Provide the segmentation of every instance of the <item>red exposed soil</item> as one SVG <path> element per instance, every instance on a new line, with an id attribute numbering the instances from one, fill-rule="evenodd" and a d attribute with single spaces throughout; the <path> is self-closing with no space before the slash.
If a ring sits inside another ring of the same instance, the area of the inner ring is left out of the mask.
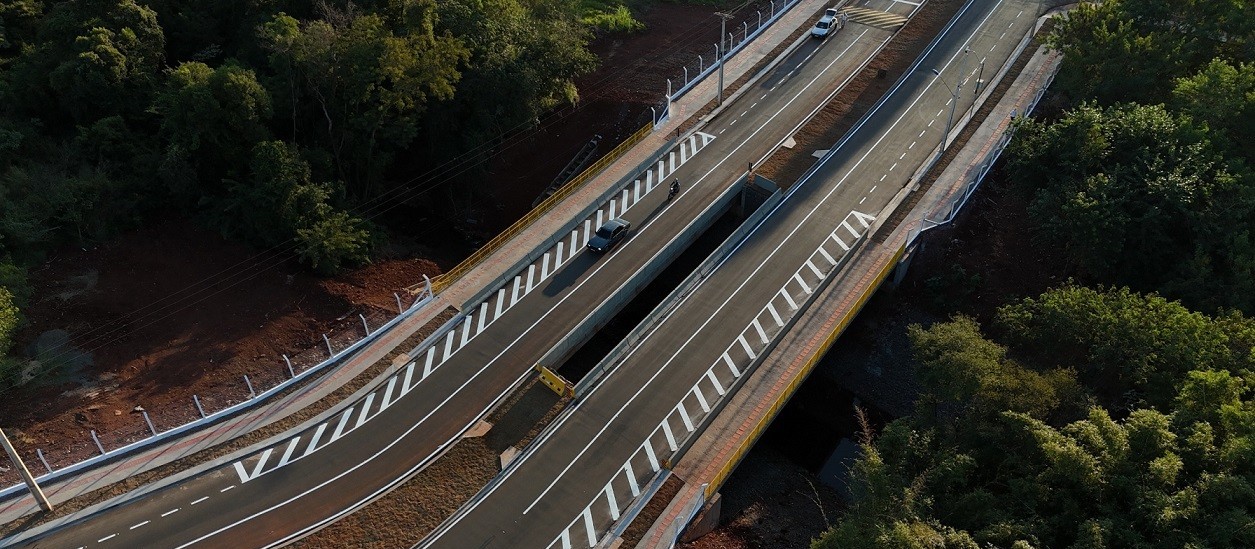
<path id="1" fill-rule="evenodd" d="M 719 20 L 714 14 L 718 7 L 657 3 L 635 14 L 646 26 L 645 30 L 627 35 L 609 35 L 598 38 L 589 46 L 602 63 L 597 70 L 576 81 L 581 100 L 575 105 L 559 109 L 543 118 L 540 126 L 501 150 L 491 170 L 493 200 L 502 213 L 499 224 L 484 227 L 495 234 L 529 211 L 532 203 L 594 135 L 600 135 L 598 155 L 606 153 L 651 120 L 650 105 L 660 108 L 664 105 L 668 78 L 672 81 L 673 91 L 678 91 L 683 84 L 686 64 L 690 79 L 698 74 L 699 54 L 705 66 L 710 64 L 719 32 Z M 738 17 L 729 21 L 729 28 L 737 27 L 742 20 L 757 22 L 756 4 L 738 11 Z"/>
<path id="2" fill-rule="evenodd" d="M 146 408 L 158 430 L 166 430 L 197 418 L 191 395 L 198 394 L 208 414 L 247 398 L 246 374 L 258 393 L 289 377 L 282 356 L 290 355 L 298 371 L 326 358 L 322 333 L 331 334 L 335 348 L 342 348 L 362 335 L 360 312 L 376 327 L 396 314 L 395 291 L 440 271 L 432 261 L 412 259 L 386 259 L 331 280 L 318 279 L 290 260 L 227 241 L 182 221 L 170 221 L 124 236 L 98 248 L 60 253 L 31 274 L 36 297 L 25 312 L 30 322 L 23 334 L 25 342 L 48 329 L 68 330 L 72 345 L 91 353 L 94 364 L 61 383 L 0 401 L 0 415 L 26 453 L 42 447 L 55 468 L 67 465 L 96 452 L 88 431 L 96 429 L 106 450 L 146 436 L 147 428 L 134 407 Z"/>

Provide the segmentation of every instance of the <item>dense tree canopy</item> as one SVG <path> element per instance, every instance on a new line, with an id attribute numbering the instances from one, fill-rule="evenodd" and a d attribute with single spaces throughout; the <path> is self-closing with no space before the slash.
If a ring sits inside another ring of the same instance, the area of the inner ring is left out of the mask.
<path id="1" fill-rule="evenodd" d="M 1239 316 L 1211 319 L 1155 297 L 1067 288 L 1004 309 L 996 330 L 1011 334 L 1009 348 L 986 339 L 972 320 L 963 318 L 911 331 L 912 343 L 921 365 L 924 388 L 919 414 L 892 422 L 865 450 L 854 469 L 855 505 L 815 546 L 824 548 L 897 547 L 1251 547 L 1255 542 L 1255 391 L 1250 382 L 1251 341 L 1249 335 L 1255 322 Z M 1136 398 L 1131 408 L 1121 395 L 1104 395 L 1101 377 L 1089 375 L 1139 355 L 1148 357 L 1135 369 L 1150 378 L 1164 378 L 1172 394 L 1154 404 Z M 1032 347 L 1056 340 L 1066 352 L 1056 357 Z M 1135 332 L 1151 334 L 1118 351 L 1119 337 Z M 1032 359 L 1026 366 L 1007 358 L 1008 354 Z"/>
<path id="2" fill-rule="evenodd" d="M 1012 191 L 1029 206 L 1026 218 L 1039 241 L 1057 248 L 1072 264 L 1061 270 L 1092 283 L 1134 287 L 1100 291 L 1071 285 L 1000 308 L 986 336 L 974 320 L 965 317 L 909 330 L 923 388 L 915 413 L 892 422 L 876 438 L 866 440 L 853 472 L 854 502 L 849 513 L 813 545 L 818 548 L 954 548 L 1255 547 L 1255 322 L 1246 316 L 1255 311 L 1255 180 L 1255 3 L 1239 0 L 1108 0 L 1073 7 L 1051 33 L 1048 44 L 1064 53 L 1054 104 L 1066 107 L 1047 121 L 1021 120 L 1006 162 Z"/>
<path id="3" fill-rule="evenodd" d="M 1161 106 L 1122 105 L 1102 108 L 1087 103 L 1070 111 L 1054 123 L 1023 121 L 1012 147 L 1008 167 L 1018 189 L 1030 199 L 1030 212 L 1040 238 L 1063 249 L 1079 271 L 1095 278 L 1147 290 L 1157 290 L 1209 309 L 1223 306 L 1255 311 L 1255 241 L 1250 230 L 1255 224 L 1255 177 L 1245 164 L 1226 157 L 1209 139 L 1210 131 L 1185 115 L 1175 114 Z"/>
<path id="4" fill-rule="evenodd" d="M 172 0 L 0 0 L 0 266 L 32 263 L 63 244 L 89 245 L 159 217 L 189 217 L 228 236 L 260 245 L 281 247 L 321 274 L 370 260 L 387 228 L 369 220 L 382 194 L 395 203 L 408 194 L 415 174 L 471 149 L 487 152 L 503 134 L 535 124 L 543 113 L 578 98 L 573 79 L 596 65 L 586 46 L 594 29 L 639 29 L 620 0 L 581 2 L 573 0 L 247 0 L 239 3 Z M 460 163 L 462 175 L 441 180 L 474 193 L 477 174 Z M 19 294 L 25 283 L 21 270 L 0 277 L 0 287 Z M 442 204 L 423 202 L 421 206 L 439 212 Z"/>
<path id="5" fill-rule="evenodd" d="M 1255 58 L 1255 7 L 1245 0 L 1107 0 L 1100 3 L 1080 3 L 1063 17 L 1050 37 L 1050 44 L 1063 52 L 1066 61 L 1058 77 L 1057 90 L 1077 98 L 1093 98 L 1104 104 L 1129 101 L 1152 103 L 1163 102 L 1170 96 L 1172 79 L 1187 76 L 1215 58 L 1231 63 L 1248 62 Z"/>

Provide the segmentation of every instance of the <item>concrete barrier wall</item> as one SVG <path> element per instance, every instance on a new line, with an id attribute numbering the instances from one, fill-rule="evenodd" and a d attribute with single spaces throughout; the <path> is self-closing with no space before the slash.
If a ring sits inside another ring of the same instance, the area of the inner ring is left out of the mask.
<path id="1" fill-rule="evenodd" d="M 741 185 L 732 185 L 710 204 L 641 268 L 635 273 L 615 292 L 581 320 L 578 326 L 569 332 L 540 359 L 539 364 L 552 369 L 559 366 L 586 342 L 633 299 L 683 252 L 721 216 L 726 212 L 740 192 Z"/>

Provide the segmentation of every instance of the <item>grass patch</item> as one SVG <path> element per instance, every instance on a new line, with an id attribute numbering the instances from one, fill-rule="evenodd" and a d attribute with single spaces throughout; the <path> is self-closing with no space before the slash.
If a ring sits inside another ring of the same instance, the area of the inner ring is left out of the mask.
<path id="1" fill-rule="evenodd" d="M 646 26 L 634 17 L 629 7 L 622 3 L 614 1 L 588 0 L 582 0 L 580 7 L 581 11 L 580 21 L 584 24 L 599 31 L 615 33 L 619 32 L 628 33 L 643 30 Z"/>

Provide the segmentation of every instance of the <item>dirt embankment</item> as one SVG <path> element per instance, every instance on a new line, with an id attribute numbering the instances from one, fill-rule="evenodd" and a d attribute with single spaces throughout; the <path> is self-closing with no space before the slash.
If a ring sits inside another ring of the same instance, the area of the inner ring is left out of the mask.
<path id="1" fill-rule="evenodd" d="M 70 345 L 90 355 L 90 364 L 68 371 L 53 384 L 0 399 L 0 416 L 8 432 L 38 472 L 43 467 L 33 454 L 40 448 L 55 469 L 99 453 L 89 434 L 94 429 L 108 451 L 150 434 L 139 410 L 147 411 L 159 432 L 199 418 L 192 395 L 197 395 L 207 414 L 249 398 L 245 375 L 258 393 L 290 377 L 282 355 L 288 354 L 298 372 L 327 358 L 322 333 L 330 335 L 335 348 L 342 348 L 364 335 L 359 313 L 375 328 L 397 314 L 396 291 L 408 306 L 411 299 L 400 289 L 441 271 L 434 262 L 423 259 L 385 259 L 330 280 L 313 277 L 284 254 L 257 250 L 224 240 L 185 221 L 170 221 L 127 235 L 100 247 L 59 253 L 31 274 L 36 296 L 25 312 L 29 321 L 21 337 L 28 342 L 50 329 L 68 331 Z M 19 482 L 12 470 L 0 474 L 0 481 Z"/>

